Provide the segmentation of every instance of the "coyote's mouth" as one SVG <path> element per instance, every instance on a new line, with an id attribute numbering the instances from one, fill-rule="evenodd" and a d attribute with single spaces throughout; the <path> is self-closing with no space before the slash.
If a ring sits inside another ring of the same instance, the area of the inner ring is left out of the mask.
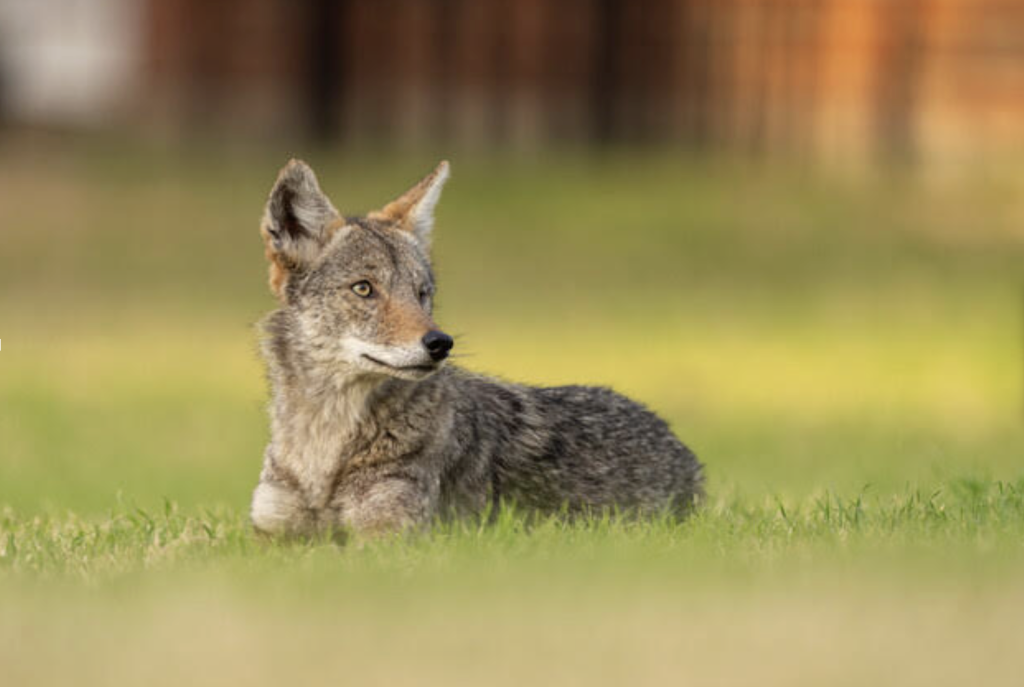
<path id="1" fill-rule="evenodd" d="M 381 360 L 364 353 L 362 357 L 377 365 L 394 370 L 403 371 L 434 372 L 438 367 L 438 364 L 434 363 L 430 364 L 416 365 L 400 366 L 392 365 Z"/>

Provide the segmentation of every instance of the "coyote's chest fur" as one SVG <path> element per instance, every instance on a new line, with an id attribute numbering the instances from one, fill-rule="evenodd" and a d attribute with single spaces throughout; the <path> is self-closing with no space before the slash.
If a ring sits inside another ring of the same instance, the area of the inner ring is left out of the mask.
<path id="1" fill-rule="evenodd" d="M 367 413 L 367 401 L 372 389 L 369 385 L 354 383 L 342 388 L 313 395 L 306 395 L 297 390 L 275 404 L 272 419 L 272 436 L 271 451 L 277 467 L 295 479 L 301 488 L 307 507 L 317 509 L 326 507 L 331 496 L 330 488 L 358 445 L 360 432 Z"/>
<path id="2" fill-rule="evenodd" d="M 334 527 L 364 533 L 421 527 L 440 517 L 483 514 L 505 500 L 536 511 L 581 513 L 606 509 L 684 514 L 701 493 L 701 465 L 660 419 L 637 403 L 607 389 L 588 387 L 533 388 L 486 378 L 445 365 L 454 341 L 433 322 L 434 278 L 428 254 L 433 211 L 448 171 L 445 163 L 400 198 L 365 217 L 344 217 L 330 204 L 307 165 L 293 161 L 282 171 L 268 201 L 262 229 L 271 273 L 271 286 L 282 306 L 264 320 L 264 351 L 271 388 L 271 438 L 251 507 L 252 522 L 262 532 L 296 534 Z"/>

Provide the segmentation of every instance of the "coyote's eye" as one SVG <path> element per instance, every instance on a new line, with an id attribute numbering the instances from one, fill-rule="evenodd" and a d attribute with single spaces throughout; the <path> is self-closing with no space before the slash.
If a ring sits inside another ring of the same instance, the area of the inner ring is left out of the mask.
<path id="1" fill-rule="evenodd" d="M 353 284 L 351 288 L 354 293 L 363 298 L 367 298 L 373 293 L 373 289 L 370 283 L 364 280 Z"/>

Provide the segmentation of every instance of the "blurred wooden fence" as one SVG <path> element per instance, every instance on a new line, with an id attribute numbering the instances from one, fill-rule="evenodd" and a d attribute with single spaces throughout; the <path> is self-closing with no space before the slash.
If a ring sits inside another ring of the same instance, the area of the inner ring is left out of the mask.
<path id="1" fill-rule="evenodd" d="M 150 0 L 145 41 L 148 112 L 170 126 L 213 126 L 273 133 L 290 128 L 323 136 L 388 141 L 447 140 L 488 145 L 540 146 L 553 141 L 680 143 L 694 147 L 846 156 L 857 151 L 907 157 L 923 154 L 976 154 L 1024 144 L 1024 0 L 305 0 Z"/>

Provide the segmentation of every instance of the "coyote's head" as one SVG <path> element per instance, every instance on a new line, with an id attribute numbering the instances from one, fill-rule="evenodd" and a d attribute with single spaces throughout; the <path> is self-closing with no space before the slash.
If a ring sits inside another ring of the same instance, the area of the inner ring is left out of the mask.
<path id="1" fill-rule="evenodd" d="M 380 210 L 360 217 L 342 216 L 323 193 L 312 170 L 304 162 L 293 160 L 282 169 L 269 197 L 261 229 L 270 266 L 270 287 L 282 302 L 292 324 L 291 339 L 311 362 L 339 372 L 379 374 L 408 379 L 421 379 L 439 369 L 453 345 L 453 339 L 439 329 L 432 319 L 434 281 L 428 254 L 433 212 L 449 172 L 445 161 L 409 191 Z"/>

